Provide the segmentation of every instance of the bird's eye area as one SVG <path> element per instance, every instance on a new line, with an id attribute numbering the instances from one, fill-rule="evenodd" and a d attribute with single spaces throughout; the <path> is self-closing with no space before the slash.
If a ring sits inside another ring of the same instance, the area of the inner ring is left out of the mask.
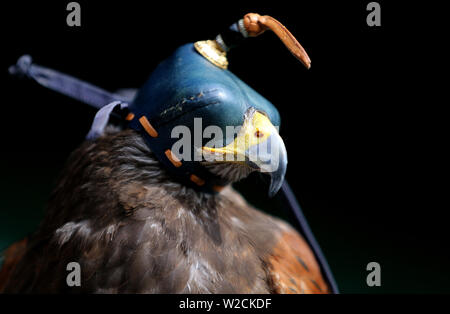
<path id="1" fill-rule="evenodd" d="M 260 138 L 264 136 L 264 133 L 259 130 L 256 130 L 256 132 L 254 134 L 255 137 Z"/>

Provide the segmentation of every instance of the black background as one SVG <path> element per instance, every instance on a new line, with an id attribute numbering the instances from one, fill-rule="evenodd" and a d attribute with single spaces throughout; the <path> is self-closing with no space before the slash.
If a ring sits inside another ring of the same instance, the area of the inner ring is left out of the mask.
<path id="1" fill-rule="evenodd" d="M 111 91 L 142 85 L 155 66 L 183 43 L 214 38 L 217 33 L 250 11 L 270 15 L 281 21 L 301 42 L 313 62 L 309 71 L 296 61 L 274 35 L 269 33 L 248 41 L 228 54 L 229 69 L 277 106 L 282 117 L 281 134 L 285 141 L 289 156 L 288 179 L 330 264 L 342 293 L 413 293 L 448 292 L 449 264 L 446 205 L 436 199 L 445 190 L 435 181 L 444 176 L 436 164 L 439 153 L 432 152 L 434 135 L 440 132 L 433 92 L 425 92 L 423 85 L 434 77 L 422 71 L 429 69 L 434 61 L 427 52 L 434 33 L 426 30 L 424 17 L 430 9 L 421 6 L 419 15 L 411 12 L 409 3 L 381 1 L 382 27 L 367 27 L 367 1 L 341 2 L 296 1 L 284 3 L 196 1 L 178 3 L 170 1 L 138 1 L 96 2 L 81 1 L 81 27 L 67 27 L 66 1 L 40 3 L 17 2 L 2 5 L 2 52 L 0 72 L 2 79 L 2 127 L 0 219 L 0 250 L 36 228 L 56 176 L 70 152 L 83 141 L 95 113 L 94 109 L 41 87 L 32 82 L 9 77 L 6 69 L 24 53 L 32 54 L 35 62 L 86 80 Z M 273 201 L 266 200 L 267 185 L 254 175 L 236 185 L 254 204 L 273 213 Z M 366 285 L 366 264 L 373 260 L 381 264 L 383 286 L 371 288 Z"/>

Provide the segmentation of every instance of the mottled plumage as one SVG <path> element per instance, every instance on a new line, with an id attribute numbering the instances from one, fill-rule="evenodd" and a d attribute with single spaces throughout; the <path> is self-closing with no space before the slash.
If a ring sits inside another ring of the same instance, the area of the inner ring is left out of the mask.
<path id="1" fill-rule="evenodd" d="M 4 265 L 0 272 L 0 291 L 9 293 L 24 292 L 155 293 L 297 293 L 328 292 L 317 263 L 306 242 L 288 225 L 249 206 L 242 197 L 229 187 L 216 195 L 197 192 L 172 180 L 152 155 L 140 135 L 130 130 L 109 133 L 93 142 L 86 141 L 70 157 L 50 198 L 46 216 L 38 231 L 25 242 L 6 251 Z M 81 287 L 68 287 L 66 283 L 68 262 L 78 262 L 81 266 Z M 240 178 L 234 171 L 230 177 Z M 224 169 L 214 167 L 218 173 Z"/>

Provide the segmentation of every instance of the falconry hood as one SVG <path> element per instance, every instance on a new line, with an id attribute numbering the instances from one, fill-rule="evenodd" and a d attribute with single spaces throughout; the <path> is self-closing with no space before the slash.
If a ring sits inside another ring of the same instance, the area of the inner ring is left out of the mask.
<path id="1" fill-rule="evenodd" d="M 170 171 L 186 184 L 204 191 L 214 193 L 219 191 L 228 183 L 221 178 L 212 174 L 203 167 L 202 162 L 210 152 L 223 158 L 223 147 L 230 147 L 236 140 L 237 130 L 232 127 L 242 127 L 248 114 L 253 111 L 266 117 L 265 126 L 278 128 L 280 124 L 280 116 L 275 106 L 228 70 L 227 52 L 246 38 L 258 35 L 271 28 L 283 41 L 290 50 L 309 68 L 310 60 L 302 47 L 284 26 L 271 17 L 250 13 L 212 40 L 200 41 L 181 46 L 167 59 L 156 68 L 129 107 L 130 114 L 127 118 L 130 122 L 130 127 L 141 132 L 150 148 Z M 268 151 L 277 152 L 277 160 L 270 161 L 275 171 L 267 168 L 268 172 L 273 173 L 270 194 L 275 194 L 281 186 L 286 168 L 287 158 L 284 146 L 275 130 L 267 132 L 267 135 L 259 129 L 260 142 L 264 141 Z M 261 145 L 256 148 L 249 144 L 246 150 L 261 150 Z M 241 158 L 256 157 L 249 152 Z M 274 145 L 283 146 L 277 149 Z M 240 157 L 233 153 L 233 157 Z"/>
<path id="2" fill-rule="evenodd" d="M 158 65 L 144 85 L 135 93 L 128 95 L 121 93 L 111 93 L 65 74 L 32 63 L 31 56 L 22 56 L 15 65 L 10 67 L 10 73 L 30 77 L 46 87 L 72 97 L 99 109 L 86 139 L 91 140 L 100 136 L 108 123 L 111 114 L 119 115 L 126 126 L 139 132 L 158 159 L 175 178 L 188 186 L 205 193 L 217 193 L 229 182 L 209 171 L 204 165 L 210 158 L 243 158 L 250 165 L 271 174 L 272 178 L 269 194 L 273 195 L 281 188 L 279 195 L 287 208 L 291 208 L 299 223 L 299 228 L 314 251 L 324 273 L 335 293 L 337 289 L 327 264 L 308 226 L 295 197 L 284 179 L 287 161 L 286 149 L 278 133 L 281 117 L 274 105 L 228 70 L 227 52 L 247 38 L 257 36 L 268 30 L 273 31 L 296 58 L 309 69 L 311 62 L 306 52 L 291 33 L 279 22 L 272 17 L 249 13 L 213 39 L 186 44 L 180 47 L 169 57 Z"/>

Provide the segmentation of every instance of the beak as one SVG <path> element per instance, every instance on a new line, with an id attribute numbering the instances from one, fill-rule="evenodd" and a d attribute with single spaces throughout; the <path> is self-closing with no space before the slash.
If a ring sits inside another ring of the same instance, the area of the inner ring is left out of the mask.
<path id="1" fill-rule="evenodd" d="M 287 167 L 287 152 L 283 141 L 278 132 L 277 128 L 272 124 L 267 116 L 257 111 L 251 107 L 247 112 L 243 126 L 240 129 L 236 138 L 228 145 L 220 148 L 206 147 L 202 147 L 203 155 L 207 161 L 224 162 L 236 162 L 241 163 L 257 171 L 271 175 L 271 182 L 269 190 L 269 196 L 271 197 L 275 195 L 281 187 L 284 180 Z"/>
<path id="2" fill-rule="evenodd" d="M 281 187 L 284 180 L 287 167 L 287 152 L 283 140 L 277 132 L 268 136 L 267 140 L 259 144 L 249 147 L 245 155 L 248 159 L 251 166 L 263 173 L 268 173 L 271 177 L 271 181 L 269 189 L 269 197 L 273 197 Z"/>

